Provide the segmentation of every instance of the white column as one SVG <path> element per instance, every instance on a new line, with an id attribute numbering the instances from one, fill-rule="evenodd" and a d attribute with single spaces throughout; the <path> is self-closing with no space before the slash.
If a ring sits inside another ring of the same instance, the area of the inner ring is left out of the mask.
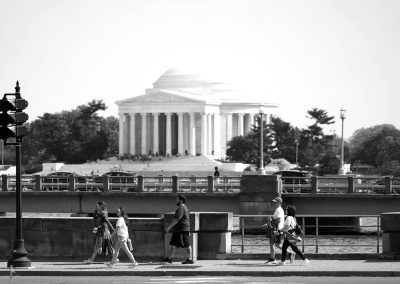
<path id="1" fill-rule="evenodd" d="M 250 118 L 250 129 L 251 127 L 251 126 L 255 126 L 255 122 L 256 124 L 255 119 L 255 115 L 253 114 L 249 114 Z"/>
<path id="2" fill-rule="evenodd" d="M 184 141 L 183 143 L 184 139 L 183 122 L 183 113 L 178 113 L 178 153 L 182 155 L 184 152 L 184 145 L 183 147 Z"/>
<path id="3" fill-rule="evenodd" d="M 202 113 L 201 116 L 201 135 L 202 133 L 201 142 L 201 154 L 204 155 L 208 154 L 209 151 L 207 142 L 207 129 L 208 131 L 207 118 L 208 114 Z"/>
<path id="4" fill-rule="evenodd" d="M 250 134 L 251 128 L 251 114 L 246 114 L 245 116 L 245 120 L 244 133 L 246 136 L 249 132 Z"/>
<path id="5" fill-rule="evenodd" d="M 124 140 L 123 142 L 124 136 L 124 131 L 123 127 L 124 121 L 124 116 L 123 114 L 119 114 L 119 154 L 121 157 L 124 153 Z"/>
<path id="6" fill-rule="evenodd" d="M 213 127 L 212 122 L 212 114 L 208 113 L 210 114 L 207 114 L 207 149 L 207 154 L 211 155 L 212 153 L 213 147 L 212 143 L 213 135 L 212 131 Z"/>
<path id="7" fill-rule="evenodd" d="M 195 117 L 194 113 L 190 113 L 190 154 L 194 156 L 196 155 L 196 151 L 195 128 Z"/>
<path id="8" fill-rule="evenodd" d="M 136 141 L 135 132 L 135 113 L 130 113 L 130 148 L 129 153 L 132 155 L 136 154 L 135 153 L 135 139 Z"/>
<path id="9" fill-rule="evenodd" d="M 153 152 L 155 155 L 158 151 L 159 153 L 159 113 L 153 113 Z"/>
<path id="10" fill-rule="evenodd" d="M 142 128 L 141 130 L 142 134 L 141 143 L 141 154 L 147 154 L 146 147 L 146 138 L 147 134 L 146 127 L 146 113 L 141 113 L 142 124 Z"/>
<path id="11" fill-rule="evenodd" d="M 171 113 L 166 113 L 166 154 L 172 155 L 171 154 Z"/>
<path id="12" fill-rule="evenodd" d="M 231 140 L 232 138 L 232 115 L 231 113 L 227 113 L 226 116 L 226 121 L 227 137 L 227 142 Z"/>
<path id="13" fill-rule="evenodd" d="M 219 156 L 221 155 L 221 140 L 220 135 L 221 131 L 220 120 L 220 115 L 219 113 L 215 113 L 214 116 L 214 134 L 213 132 L 214 140 L 214 155 Z"/>
<path id="14" fill-rule="evenodd" d="M 243 136 L 244 133 L 243 128 L 243 120 L 244 116 L 243 113 L 238 113 L 238 136 Z"/>

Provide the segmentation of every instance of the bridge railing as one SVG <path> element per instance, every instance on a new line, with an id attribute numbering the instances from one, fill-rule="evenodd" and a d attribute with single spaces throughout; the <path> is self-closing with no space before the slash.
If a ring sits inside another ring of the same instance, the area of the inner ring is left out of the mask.
<path id="1" fill-rule="evenodd" d="M 352 176 L 338 176 L 334 177 L 316 176 L 311 177 L 281 177 L 282 183 L 282 193 L 297 193 L 306 194 L 310 193 L 317 194 L 346 194 L 351 193 L 374 194 L 400 194 L 400 178 L 394 178 L 387 176 L 383 177 L 381 176 L 356 177 Z"/>
<path id="2" fill-rule="evenodd" d="M 49 176 L 32 175 L 27 176 L 21 176 L 21 189 L 24 191 L 96 191 L 119 192 L 191 192 L 209 192 L 213 193 L 224 192 L 240 192 L 240 177 L 234 177 L 224 176 L 216 180 L 211 176 L 203 176 L 199 177 L 195 176 L 174 176 L 170 177 L 161 175 L 155 176 L 78 176 L 71 175 Z M 1 191 L 12 191 L 16 189 L 16 176 L 1 175 Z"/>
<path id="3" fill-rule="evenodd" d="M 132 192 L 226 192 L 240 192 L 240 185 L 241 177 L 237 176 L 233 177 L 225 176 L 214 178 L 210 176 L 175 176 L 169 177 L 161 175 L 145 177 L 141 176 L 76 176 L 72 175 L 58 176 L 43 176 L 35 175 L 27 176 L 23 175 L 21 179 L 21 188 L 26 191 L 109 191 Z M 400 178 L 371 176 L 367 177 L 342 176 L 328 177 L 312 176 L 314 177 L 281 177 L 282 183 L 282 194 L 288 194 L 292 193 L 299 194 L 400 194 Z M 15 190 L 16 184 L 15 176 L 2 175 L 1 180 L 1 191 Z"/>
<path id="4" fill-rule="evenodd" d="M 346 249 L 351 247 L 351 252 L 356 253 L 365 253 L 365 247 L 370 251 L 382 252 L 381 227 L 381 215 L 297 215 L 296 219 L 299 225 L 302 227 L 303 233 L 301 242 L 297 244 L 304 254 L 306 248 L 311 247 L 315 253 L 319 253 L 321 247 L 329 247 L 332 254 L 333 248 L 342 248 L 346 253 L 350 252 Z M 259 253 L 259 247 L 269 248 L 269 239 L 264 235 L 256 235 L 252 234 L 250 239 L 246 231 L 254 232 L 254 230 L 263 231 L 259 225 L 253 226 L 251 220 L 263 218 L 266 224 L 271 215 L 236 215 L 232 216 L 237 220 L 237 231 L 240 235 L 239 243 L 232 243 L 232 248 L 239 247 L 241 253 L 250 252 Z M 368 218 L 369 222 L 366 225 L 361 222 L 357 225 L 321 225 L 321 219 L 325 218 Z M 347 230 L 346 235 L 340 235 L 337 230 Z M 368 236 L 367 242 L 359 241 L 364 239 L 362 236 Z M 360 230 L 365 230 L 365 235 L 360 234 Z M 356 233 L 352 235 L 347 231 L 355 231 Z M 328 228 L 332 230 L 332 233 L 326 232 Z M 321 230 L 325 233 L 321 235 Z"/>

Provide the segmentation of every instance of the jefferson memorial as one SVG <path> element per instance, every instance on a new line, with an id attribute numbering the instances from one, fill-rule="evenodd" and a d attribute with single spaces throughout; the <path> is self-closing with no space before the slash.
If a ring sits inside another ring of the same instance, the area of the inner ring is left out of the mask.
<path id="1" fill-rule="evenodd" d="M 224 88 L 224 84 L 208 80 L 199 75 L 184 73 L 177 69 L 172 68 L 167 71 L 153 84 L 153 88 L 145 90 L 145 94 L 122 100 L 117 101 L 119 120 L 119 155 L 130 154 L 147 154 L 174 155 L 178 154 L 199 155 L 213 155 L 219 158 L 225 156 L 227 144 L 233 137 L 248 134 L 253 124 L 257 123 L 257 118 L 262 111 L 264 121 L 268 122 L 273 111 L 277 108 L 276 104 L 251 100 L 250 94 L 242 93 Z"/>

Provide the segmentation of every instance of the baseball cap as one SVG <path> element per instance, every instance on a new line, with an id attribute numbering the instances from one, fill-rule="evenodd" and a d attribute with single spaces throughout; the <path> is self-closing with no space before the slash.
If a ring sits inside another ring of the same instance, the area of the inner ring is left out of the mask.
<path id="1" fill-rule="evenodd" d="M 273 199 L 272 202 L 276 203 L 277 202 L 282 203 L 282 198 L 278 197 L 277 197 Z"/>

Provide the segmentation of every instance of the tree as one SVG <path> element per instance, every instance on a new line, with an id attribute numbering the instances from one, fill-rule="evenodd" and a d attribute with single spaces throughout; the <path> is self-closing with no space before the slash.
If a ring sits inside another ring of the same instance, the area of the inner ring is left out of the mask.
<path id="1" fill-rule="evenodd" d="M 245 136 L 240 136 L 232 138 L 232 140 L 228 142 L 227 147 L 226 155 L 228 160 L 248 163 L 252 163 L 258 165 L 260 164 L 260 144 L 261 128 L 258 126 L 254 126 L 249 134 Z M 267 125 L 264 120 L 263 125 L 263 149 L 264 163 L 271 157 L 273 152 L 276 151 L 276 135 L 271 126 L 272 125 Z"/>
<path id="2" fill-rule="evenodd" d="M 372 165 L 379 169 L 382 174 L 390 174 L 397 170 L 396 168 L 392 169 L 386 165 L 391 162 L 395 164 L 400 162 L 400 130 L 396 129 L 393 125 L 387 124 L 378 125 L 368 128 L 357 130 L 350 139 L 349 143 L 350 149 L 350 155 L 352 163 L 364 163 Z"/>
<path id="3" fill-rule="evenodd" d="M 106 109 L 105 104 L 101 101 L 94 100 L 85 105 L 80 105 L 74 110 L 51 114 L 47 113 L 28 124 L 28 134 L 23 141 L 23 161 L 29 169 L 37 168 L 36 163 L 51 162 L 81 163 L 105 158 L 118 152 L 118 119 L 111 117 L 105 119 L 97 115 L 97 112 Z"/>
<path id="4" fill-rule="evenodd" d="M 308 131 L 307 133 L 312 140 L 317 141 L 318 141 L 323 138 L 324 134 L 321 125 L 327 125 L 332 124 L 336 121 L 334 121 L 334 116 L 328 116 L 327 111 L 322 109 L 313 108 L 306 113 L 310 116 L 306 116 L 313 120 L 315 120 L 314 124 L 313 124 L 308 127 Z"/>

